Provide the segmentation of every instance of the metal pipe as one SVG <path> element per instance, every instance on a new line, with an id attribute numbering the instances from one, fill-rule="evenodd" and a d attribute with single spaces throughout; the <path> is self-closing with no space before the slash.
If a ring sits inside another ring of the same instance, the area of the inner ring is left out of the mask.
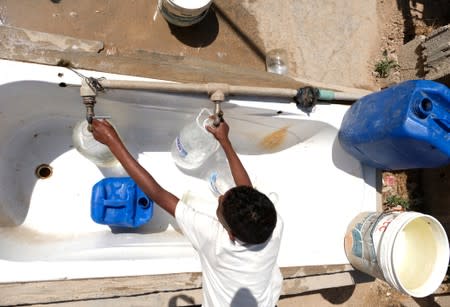
<path id="1" fill-rule="evenodd" d="M 209 93 L 214 92 L 219 89 L 226 89 L 225 94 L 232 95 L 255 96 L 277 97 L 286 98 L 292 98 L 297 94 L 297 90 L 284 88 L 272 88 L 260 87 L 242 86 L 230 85 L 218 83 L 199 84 L 195 83 L 167 83 L 163 82 L 141 81 L 115 80 L 99 80 L 99 82 L 103 88 L 125 89 L 134 90 L 149 90 L 161 92 L 180 93 Z"/>
<path id="2" fill-rule="evenodd" d="M 86 108 L 86 119 L 88 123 L 88 131 L 92 132 L 92 122 L 95 115 L 94 110 L 94 106 L 96 102 L 95 96 L 82 96 L 83 102 Z"/>
<path id="3" fill-rule="evenodd" d="M 327 101 L 335 100 L 342 101 L 355 101 L 367 95 L 366 94 L 360 93 L 339 92 L 335 91 L 320 89 L 319 90 L 319 95 L 318 99 L 320 100 Z"/>
<path id="4" fill-rule="evenodd" d="M 222 110 L 221 109 L 220 102 L 215 102 L 215 106 L 214 111 L 215 117 L 213 123 L 214 126 L 217 127 L 218 127 L 223 120 L 223 114 L 224 114 Z"/>
<path id="5" fill-rule="evenodd" d="M 368 94 L 356 93 L 339 92 L 335 92 L 334 94 L 335 100 L 342 101 L 354 101 L 358 100 L 367 95 Z"/>
<path id="6" fill-rule="evenodd" d="M 305 87 L 297 89 L 247 86 L 231 85 L 220 83 L 175 83 L 148 81 L 111 80 L 89 78 L 89 80 L 94 79 L 95 83 L 95 90 L 97 87 L 102 90 L 106 88 L 113 89 L 138 90 L 147 90 L 156 92 L 175 93 L 207 94 L 212 102 L 215 104 L 215 114 L 216 116 L 214 124 L 219 126 L 223 113 L 220 108 L 220 103 L 224 101 L 226 96 L 231 95 L 273 97 L 282 98 L 286 98 L 294 101 L 299 109 L 310 110 L 314 107 L 318 100 L 355 101 L 366 95 L 367 91 L 361 91 L 357 93 L 349 92 L 332 91 L 313 87 Z"/>

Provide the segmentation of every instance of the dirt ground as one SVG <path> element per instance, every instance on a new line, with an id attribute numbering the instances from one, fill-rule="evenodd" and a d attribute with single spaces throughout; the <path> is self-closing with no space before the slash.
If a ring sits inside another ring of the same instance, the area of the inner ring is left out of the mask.
<path id="1" fill-rule="evenodd" d="M 374 64 L 382 58 L 385 51 L 388 57 L 397 62 L 400 48 L 418 36 L 427 35 L 439 27 L 450 23 L 450 5 L 448 1 L 432 0 L 411 1 L 403 0 L 378 0 L 379 20 L 383 25 L 380 46 L 378 56 L 374 56 Z M 444 226 L 449 226 L 446 215 L 450 208 L 450 196 L 447 190 L 450 174 L 449 166 L 436 169 L 418 169 L 383 173 L 383 201 L 384 209 L 389 209 L 400 202 L 408 210 L 426 213 L 443 219 Z M 387 78 L 381 78 L 374 72 L 375 81 L 382 88 L 402 81 L 402 66 L 396 66 Z"/>
<path id="2" fill-rule="evenodd" d="M 382 198 L 383 210 L 390 210 L 394 208 L 400 210 L 415 211 L 433 215 L 441 221 L 449 234 L 448 212 L 450 212 L 450 166 L 434 169 L 422 169 L 391 171 L 383 171 L 382 176 Z M 383 52 L 390 58 L 398 62 L 398 54 L 401 47 L 419 35 L 427 35 L 437 28 L 450 23 L 450 4 L 445 0 L 441 1 L 423 0 L 419 1 L 397 0 L 377 0 L 380 36 L 379 49 L 374 50 L 373 59 L 369 66 L 374 67 L 377 62 L 384 58 Z M 431 295 L 425 298 L 412 298 L 397 291 L 382 281 L 377 279 L 373 282 L 346 287 L 323 290 L 316 293 L 309 293 L 285 303 L 281 300 L 280 306 L 312 306 L 322 299 L 320 306 L 375 306 L 379 307 L 428 306 L 450 306 L 449 296 Z M 373 82 L 381 88 L 404 81 L 401 76 L 401 67 L 396 67 L 387 78 L 381 78 L 376 72 L 372 70 Z M 444 293 L 448 292 L 449 274 L 439 290 Z"/>
<path id="3" fill-rule="evenodd" d="M 389 285 L 382 281 L 378 280 L 373 282 L 338 288 L 327 289 L 315 292 L 311 292 L 295 297 L 281 298 L 278 305 L 280 307 L 308 307 L 312 306 L 329 307 L 337 306 L 346 307 L 429 307 L 450 306 L 450 299 L 444 295 L 434 295 L 423 298 L 412 298 L 392 289 Z M 442 291 L 448 291 L 446 285 L 442 285 Z"/>
<path id="4" fill-rule="evenodd" d="M 448 214 L 450 207 L 450 194 L 448 190 L 450 186 L 450 166 L 434 169 L 418 169 L 399 171 L 384 171 L 382 175 L 382 198 L 383 210 L 397 209 L 420 212 L 433 215 L 441 221 L 449 234 Z M 446 1 L 401 1 L 378 0 L 378 9 L 380 24 L 382 23 L 380 48 L 378 52 L 378 56 L 374 56 L 373 65 L 383 57 L 383 52 L 390 58 L 398 62 L 398 54 L 401 47 L 419 35 L 428 35 L 435 29 L 450 22 L 450 4 Z M 364 306 L 447 306 L 450 302 L 441 298 L 432 296 L 414 300 L 394 290 L 385 283 L 378 280 L 365 289 Z M 387 78 L 381 78 L 373 71 L 375 82 L 382 88 L 403 81 L 401 77 L 401 67 L 396 67 Z M 443 292 L 448 291 L 449 276 L 447 275 L 442 286 Z M 357 306 L 349 302 L 348 306 Z"/>
<path id="5" fill-rule="evenodd" d="M 383 188 L 382 193 L 384 211 L 396 206 L 409 211 L 416 211 L 432 215 L 441 221 L 449 235 L 448 213 L 450 208 L 450 193 L 447 189 L 450 185 L 450 166 L 433 169 L 417 169 L 391 172 L 383 171 Z M 434 30 L 450 22 L 450 4 L 446 1 L 406 1 L 401 0 L 393 1 L 379 0 L 380 18 L 385 23 L 380 50 L 380 54 L 386 49 L 389 56 L 398 61 L 397 55 L 399 50 L 402 46 L 420 35 L 428 35 Z M 402 81 L 401 74 L 402 67 L 397 67 L 390 77 L 383 80 L 375 75 L 378 83 L 382 87 Z M 430 302 L 425 306 L 435 306 Z M 449 280 L 448 273 L 445 282 Z M 394 199 L 393 203 L 388 200 Z"/>
<path id="6" fill-rule="evenodd" d="M 23 6 L 18 0 L 0 0 L 0 24 L 9 24 L 39 31 L 62 34 L 87 39 L 102 40 L 105 44 L 105 48 L 102 52 L 112 56 L 142 50 L 152 50 L 164 53 L 173 53 L 174 49 L 181 55 L 199 56 L 207 60 L 239 65 L 264 70 L 264 45 L 258 36 L 250 37 L 243 32 L 239 33 L 240 39 L 235 39 L 237 31 L 236 25 L 231 22 L 220 28 L 220 33 L 214 16 L 210 15 L 206 21 L 209 26 L 202 35 L 191 36 L 184 30 L 171 27 L 171 35 L 157 35 L 166 31 L 166 23 L 161 19 L 156 18 L 156 1 L 150 1 L 139 9 L 128 10 L 116 5 L 112 11 L 108 1 L 98 1 L 91 5 L 81 5 L 77 3 L 57 0 L 43 2 L 27 1 L 28 8 L 37 14 L 29 14 L 24 18 L 21 10 Z M 372 60 L 367 64 L 368 74 L 372 76 L 372 86 L 382 88 L 401 81 L 401 67 L 395 67 L 387 78 L 381 78 L 372 68 L 385 56 L 397 61 L 400 47 L 418 35 L 426 35 L 436 28 L 450 22 L 450 5 L 448 0 L 377 0 L 377 8 L 380 40 L 373 51 Z M 396 196 L 408 203 L 408 209 L 443 216 L 448 216 L 450 201 L 448 189 L 450 184 L 450 167 L 434 170 L 419 170 L 383 172 L 383 202 L 385 210 L 393 206 L 387 202 L 389 197 Z M 304 294 L 293 297 L 282 297 L 278 306 L 450 306 L 450 302 L 440 295 L 434 295 L 421 299 L 413 299 L 396 291 L 380 280 L 374 282 Z M 246 55 L 246 62 L 239 56 L 232 57 L 224 51 L 227 47 L 232 44 L 236 54 Z M 151 24 L 158 41 L 147 39 L 148 31 L 144 31 Z M 255 23 L 252 16 L 242 9 L 242 17 L 251 25 Z M 136 15 L 149 19 L 149 24 L 137 22 Z M 90 15 L 94 11 L 97 19 L 83 19 L 83 16 Z M 441 292 L 448 292 L 447 285 L 443 283 Z M 60 2 L 65 4 L 59 7 L 53 5 Z M 197 31 L 205 31 L 200 26 Z M 226 1 L 217 2 L 226 5 Z M 121 18 L 110 18 L 118 15 Z"/>

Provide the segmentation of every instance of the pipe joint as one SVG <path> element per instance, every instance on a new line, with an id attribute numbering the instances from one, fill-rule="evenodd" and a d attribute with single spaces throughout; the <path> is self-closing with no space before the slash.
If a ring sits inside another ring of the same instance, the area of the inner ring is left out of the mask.
<path id="1" fill-rule="evenodd" d="M 94 87 L 90 84 L 88 79 L 84 78 L 82 78 L 80 90 L 80 96 L 84 97 L 87 96 L 96 96 L 96 91 Z"/>
<path id="2" fill-rule="evenodd" d="M 229 95 L 230 91 L 230 87 L 228 84 L 220 83 L 209 83 L 205 86 L 207 87 L 208 95 L 210 95 L 210 97 L 216 94 L 216 95 L 220 95 L 220 93 L 222 93 L 221 95 L 225 96 Z M 222 102 L 224 99 L 225 98 L 222 98 Z M 212 97 L 211 100 L 213 100 Z"/>
<path id="3" fill-rule="evenodd" d="M 215 103 L 220 103 L 224 101 L 225 99 L 225 93 L 221 90 L 217 90 L 211 94 L 209 99 Z"/>

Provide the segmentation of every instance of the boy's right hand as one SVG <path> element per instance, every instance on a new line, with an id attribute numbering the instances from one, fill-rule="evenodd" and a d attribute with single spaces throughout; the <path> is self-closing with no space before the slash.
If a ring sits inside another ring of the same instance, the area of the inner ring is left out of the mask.
<path id="1" fill-rule="evenodd" d="M 110 146 L 117 142 L 120 142 L 120 139 L 117 133 L 114 128 L 108 121 L 101 119 L 93 119 L 92 126 L 93 130 L 92 132 L 95 139 L 99 142 L 104 144 L 108 146 Z"/>
<path id="2" fill-rule="evenodd" d="M 224 144 L 222 143 L 225 142 L 229 141 L 228 137 L 229 131 L 229 125 L 223 120 L 222 120 L 217 127 L 213 126 L 206 126 L 207 131 L 209 131 L 217 140 L 220 144 Z"/>

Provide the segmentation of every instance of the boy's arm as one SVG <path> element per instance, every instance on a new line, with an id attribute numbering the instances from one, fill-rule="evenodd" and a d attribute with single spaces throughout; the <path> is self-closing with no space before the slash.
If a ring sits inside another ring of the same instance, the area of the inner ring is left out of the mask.
<path id="1" fill-rule="evenodd" d="M 231 171 L 234 181 L 237 186 L 253 186 L 247 172 L 244 167 L 233 147 L 228 137 L 229 129 L 228 125 L 225 121 L 221 121 L 218 127 L 210 126 L 205 127 L 209 132 L 213 134 L 218 141 L 222 147 L 226 155 Z"/>
<path id="2" fill-rule="evenodd" d="M 122 165 L 129 175 L 143 191 L 146 194 L 161 207 L 174 217 L 175 211 L 179 199 L 171 193 L 161 187 L 151 175 L 134 159 L 118 136 L 115 130 L 107 121 L 99 120 L 93 120 L 92 126 L 93 128 L 93 135 L 96 140 L 108 146 L 114 155 Z"/>

